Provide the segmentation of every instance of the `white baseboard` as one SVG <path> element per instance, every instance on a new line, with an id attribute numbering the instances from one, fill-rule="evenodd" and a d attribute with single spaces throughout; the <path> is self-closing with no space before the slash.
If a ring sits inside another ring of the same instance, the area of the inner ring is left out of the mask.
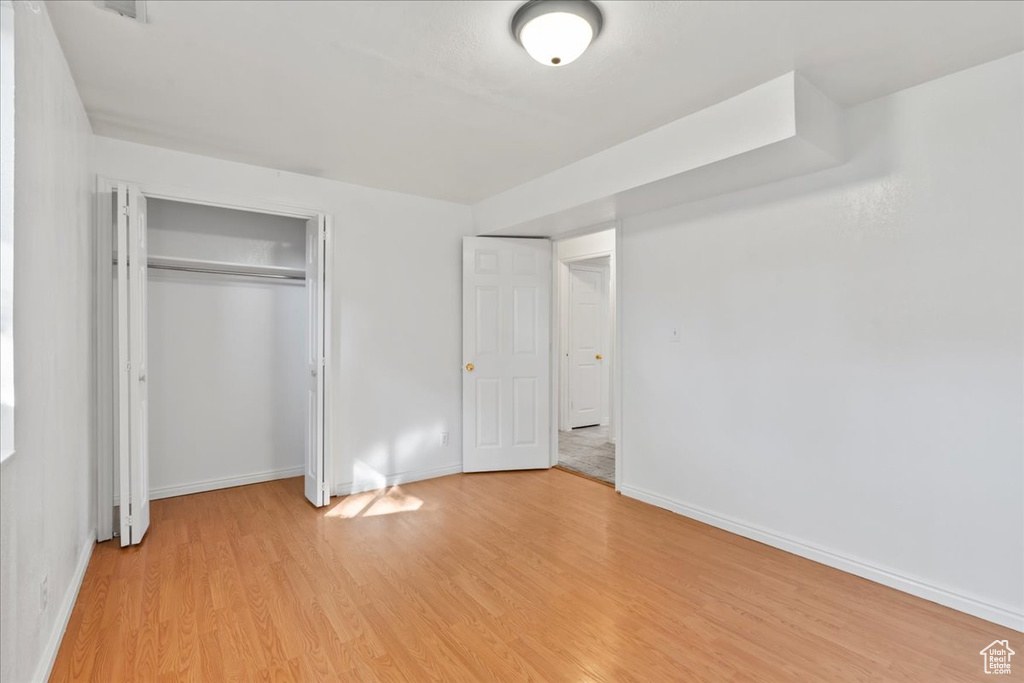
<path id="1" fill-rule="evenodd" d="M 456 474 L 463 471 L 461 463 L 439 468 L 408 471 L 386 476 L 383 482 L 378 481 L 344 482 L 335 485 L 331 495 L 338 496 L 343 496 L 398 484 L 402 484 Z"/>
<path id="2" fill-rule="evenodd" d="M 242 476 L 208 480 L 179 485 L 156 488 L 150 490 L 150 500 L 154 500 L 239 486 L 258 483 L 299 476 L 303 474 L 303 466 L 262 472 Z M 114 506 L 119 506 L 119 494 L 114 496 Z"/>
<path id="3" fill-rule="evenodd" d="M 84 541 L 71 582 L 64 595 L 57 618 L 34 677 L 32 681 L 47 681 L 50 676 L 63 638 L 81 587 L 95 544 L 95 532 L 90 532 Z"/>
<path id="4" fill-rule="evenodd" d="M 907 593 L 1018 631 L 1024 631 L 1024 615 L 1009 608 L 993 604 L 850 557 L 838 552 L 799 540 L 692 505 L 686 504 L 637 487 L 624 485 L 620 491 L 625 495 L 736 534 Z"/>

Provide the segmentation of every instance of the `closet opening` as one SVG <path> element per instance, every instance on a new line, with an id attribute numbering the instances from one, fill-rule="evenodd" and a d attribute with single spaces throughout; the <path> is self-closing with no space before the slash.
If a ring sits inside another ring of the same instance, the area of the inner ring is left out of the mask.
<path id="1" fill-rule="evenodd" d="M 303 477 L 306 497 L 317 507 L 329 499 L 325 453 L 327 224 L 323 213 L 307 217 L 203 203 L 147 193 L 132 185 L 117 182 L 110 187 L 109 307 L 111 439 L 109 536 L 120 536 L 122 545 L 139 542 L 149 525 L 149 501 L 286 478 Z"/>

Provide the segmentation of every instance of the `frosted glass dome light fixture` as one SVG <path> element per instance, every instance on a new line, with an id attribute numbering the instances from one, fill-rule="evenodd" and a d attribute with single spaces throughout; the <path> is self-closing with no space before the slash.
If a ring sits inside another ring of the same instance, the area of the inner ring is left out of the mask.
<path id="1" fill-rule="evenodd" d="M 600 31 L 602 24 L 602 16 L 598 7 L 589 0 L 531 0 L 518 9 L 512 19 L 512 31 L 515 38 L 536 61 L 548 66 L 564 66 L 576 60 L 589 46 Z"/>

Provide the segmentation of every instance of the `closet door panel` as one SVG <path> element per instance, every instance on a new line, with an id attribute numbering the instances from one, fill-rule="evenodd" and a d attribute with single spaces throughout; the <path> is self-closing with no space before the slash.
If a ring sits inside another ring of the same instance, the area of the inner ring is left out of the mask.
<path id="1" fill-rule="evenodd" d="M 146 200 L 136 186 L 122 183 L 117 186 L 117 264 L 116 273 L 117 287 L 118 441 L 120 542 L 122 546 L 140 543 L 149 526 L 149 500 L 148 371 L 147 316 L 148 251 L 147 247 Z"/>
<path id="2" fill-rule="evenodd" d="M 129 216 L 128 229 L 129 251 L 129 346 L 130 358 L 129 391 L 131 407 L 130 414 L 130 432 L 131 544 L 139 544 L 148 529 L 150 508 L 149 469 L 148 331 L 148 287 L 147 209 L 145 197 L 139 193 L 137 188 L 129 187 Z"/>
<path id="3" fill-rule="evenodd" d="M 117 319 L 117 391 L 118 407 L 117 462 L 119 478 L 119 538 L 122 547 L 131 544 L 130 521 L 131 481 L 130 459 L 131 449 L 130 417 L 131 413 L 130 377 L 129 318 L 128 232 L 129 209 L 128 186 L 120 182 L 116 189 L 117 229 L 115 239 L 117 258 L 116 271 Z"/>
<path id="4" fill-rule="evenodd" d="M 307 403 L 308 408 L 304 486 L 306 498 L 316 507 L 328 504 L 329 494 L 325 477 L 324 419 L 325 353 L 324 326 L 325 286 L 325 218 L 321 216 L 308 220 L 306 231 L 306 279 L 309 337 L 307 362 L 309 369 Z"/>

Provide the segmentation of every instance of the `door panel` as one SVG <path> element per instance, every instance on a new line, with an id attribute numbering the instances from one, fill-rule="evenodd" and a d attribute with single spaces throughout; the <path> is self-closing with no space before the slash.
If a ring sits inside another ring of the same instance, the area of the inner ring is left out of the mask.
<path id="1" fill-rule="evenodd" d="M 478 356 L 499 353 L 500 347 L 499 339 L 500 335 L 499 312 L 500 293 L 498 288 L 482 286 L 475 289 L 476 309 L 476 319 L 474 327 L 476 341 L 475 348 Z"/>
<path id="2" fill-rule="evenodd" d="M 326 473 L 324 429 L 325 425 L 325 397 L 326 351 L 325 329 L 326 325 L 325 248 L 326 231 L 325 216 L 307 220 L 306 231 L 306 278 L 308 335 L 307 362 L 309 370 L 307 400 L 307 425 L 304 482 L 305 497 L 316 507 L 329 503 L 329 492 Z"/>
<path id="3" fill-rule="evenodd" d="M 477 425 L 475 445 L 479 448 L 496 448 L 501 446 L 501 423 L 500 406 L 501 382 L 500 378 L 476 376 L 473 380 L 476 397 L 475 404 Z"/>
<path id="4" fill-rule="evenodd" d="M 537 354 L 538 348 L 537 332 L 538 320 L 537 312 L 539 291 L 537 287 L 516 287 L 513 291 L 513 354 L 518 355 L 533 356 Z"/>
<path id="5" fill-rule="evenodd" d="M 551 245 L 549 241 L 533 239 L 466 237 L 464 241 L 463 274 L 463 417 L 464 471 L 477 471 L 544 468 L 550 466 L 549 357 L 550 316 L 550 271 Z"/>
<path id="6" fill-rule="evenodd" d="M 128 185 L 119 182 L 116 189 L 117 234 L 115 239 L 117 257 L 116 270 L 117 305 L 117 370 L 118 424 L 117 449 L 119 474 L 119 515 L 120 543 L 122 547 L 131 544 L 130 520 L 131 482 L 131 442 L 130 423 L 131 419 L 129 319 L 128 231 L 129 208 Z"/>
<path id="7" fill-rule="evenodd" d="M 518 377 L 513 380 L 513 412 L 513 446 L 535 446 L 538 440 L 536 407 L 538 403 L 538 394 L 537 379 L 533 377 Z"/>
<path id="8" fill-rule="evenodd" d="M 599 267 L 571 265 L 569 269 L 570 294 L 569 327 L 570 366 L 569 379 L 570 413 L 570 428 L 600 424 L 602 420 L 604 355 L 602 348 L 604 338 L 605 310 L 607 304 L 605 292 L 605 271 Z"/>
<path id="9" fill-rule="evenodd" d="M 132 544 L 139 544 L 149 527 L 150 507 L 149 491 L 148 376 L 148 254 L 147 207 L 146 198 L 134 187 L 129 187 L 129 271 L 131 380 L 132 404 L 131 429 L 132 440 L 131 473 L 132 485 L 131 508 L 132 521 L 131 530 Z"/>
<path id="10" fill-rule="evenodd" d="M 150 513 L 149 486 L 148 390 L 147 287 L 148 279 L 147 214 L 146 200 L 137 187 L 121 183 L 117 187 L 117 244 L 118 396 L 118 457 L 120 478 L 120 541 L 122 546 L 140 543 L 148 529 Z"/>

